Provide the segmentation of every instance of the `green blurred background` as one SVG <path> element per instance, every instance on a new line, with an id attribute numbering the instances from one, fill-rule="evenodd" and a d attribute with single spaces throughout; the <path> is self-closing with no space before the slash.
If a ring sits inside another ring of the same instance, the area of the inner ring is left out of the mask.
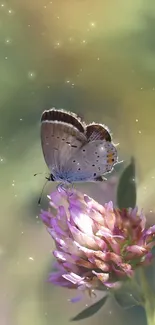
<path id="1" fill-rule="evenodd" d="M 0 162 L 0 193 L 1 207 L 0 230 L 0 325 L 26 325 L 69 324 L 69 319 L 90 303 L 89 299 L 73 305 L 68 300 L 77 293 L 49 285 L 46 280 L 52 266 L 52 256 L 53 242 L 39 218 L 40 209 L 36 203 L 44 182 L 44 175 L 34 178 L 33 173 L 46 172 L 46 168 L 40 145 L 40 116 L 43 110 L 51 107 L 62 108 L 76 112 L 88 122 L 94 121 L 106 124 L 112 130 L 115 143 L 119 142 L 119 156 L 127 164 L 132 154 L 136 157 L 138 197 L 138 206 L 144 208 L 149 224 L 154 223 L 155 209 L 154 201 L 155 178 L 155 64 L 155 2 L 151 0 L 146 1 L 142 0 L 51 0 L 12 0 L 0 2 Z M 109 301 L 103 310 L 83 323 L 112 324 L 146 324 L 142 309 L 122 310 L 113 301 Z M 78 187 L 101 202 L 111 199 L 115 196 L 117 172 L 113 172 L 106 195 L 104 184 L 85 184 Z M 55 188 L 52 183 L 47 186 L 42 203 L 42 208 L 47 207 L 46 193 Z"/>

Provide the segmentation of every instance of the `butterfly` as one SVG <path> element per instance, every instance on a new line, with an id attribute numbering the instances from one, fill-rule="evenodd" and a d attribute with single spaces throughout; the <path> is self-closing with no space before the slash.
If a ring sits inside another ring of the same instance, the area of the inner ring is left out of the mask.
<path id="1" fill-rule="evenodd" d="M 41 118 L 41 141 L 44 158 L 47 165 L 50 171 L 50 175 L 49 180 L 64 183 L 104 181 L 103 175 L 112 171 L 114 166 L 118 162 L 118 158 L 116 146 L 112 142 L 111 134 L 106 126 L 101 124 L 95 123 L 87 124 L 83 121 L 74 113 L 59 109 L 52 108 L 52 109 L 43 111 Z"/>

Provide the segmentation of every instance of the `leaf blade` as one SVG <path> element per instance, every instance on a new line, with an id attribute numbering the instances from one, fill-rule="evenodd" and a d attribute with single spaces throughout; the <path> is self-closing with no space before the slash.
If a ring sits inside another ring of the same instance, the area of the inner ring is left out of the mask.
<path id="1" fill-rule="evenodd" d="M 85 309 L 81 312 L 71 319 L 71 321 L 78 321 L 92 316 L 101 309 L 104 304 L 106 303 L 108 296 L 107 294 L 106 296 L 105 296 L 94 304 L 89 307 Z"/>
<path id="2" fill-rule="evenodd" d="M 122 308 L 125 309 L 129 309 L 135 306 L 142 305 L 142 301 L 143 299 L 141 291 L 137 289 L 137 285 L 135 288 L 134 283 L 130 282 L 129 283 L 125 285 L 120 289 L 114 292 L 113 291 L 113 295 L 117 304 Z"/>
<path id="3" fill-rule="evenodd" d="M 134 208 L 136 205 L 136 200 L 137 194 L 136 196 L 136 191 L 135 174 L 136 176 L 135 169 L 135 160 L 132 156 L 130 163 L 123 172 L 120 178 L 120 179 L 117 190 L 117 204 L 118 208 L 122 209 L 123 208 L 130 208 L 128 207 Z"/>

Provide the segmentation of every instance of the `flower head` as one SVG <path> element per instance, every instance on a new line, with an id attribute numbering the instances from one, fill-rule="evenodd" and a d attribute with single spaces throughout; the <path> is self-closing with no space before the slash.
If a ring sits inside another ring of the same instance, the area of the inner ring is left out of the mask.
<path id="1" fill-rule="evenodd" d="M 73 189 L 64 189 L 59 187 L 57 191 L 53 193 L 49 196 L 49 202 L 50 206 L 48 211 L 42 211 L 41 218 L 55 242 L 56 248 L 53 253 L 57 260 L 57 271 L 52 273 L 49 278 L 49 281 L 57 285 L 70 288 L 77 288 L 83 291 L 87 290 L 91 294 L 93 290 L 101 285 L 110 288 L 119 286 L 123 279 L 132 277 L 136 268 L 141 265 L 145 265 L 149 263 L 152 257 L 151 249 L 154 245 L 155 226 L 145 230 L 145 217 L 142 212 L 139 215 L 137 208 L 131 209 L 132 208 L 120 210 L 114 208 L 112 202 L 107 203 L 102 206 L 91 198 Z"/>

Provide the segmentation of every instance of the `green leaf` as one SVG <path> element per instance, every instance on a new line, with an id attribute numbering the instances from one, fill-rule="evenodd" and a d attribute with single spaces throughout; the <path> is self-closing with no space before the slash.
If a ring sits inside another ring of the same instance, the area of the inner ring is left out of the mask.
<path id="1" fill-rule="evenodd" d="M 125 208 L 130 208 L 128 207 L 134 208 L 136 204 L 136 192 L 135 173 L 135 161 L 133 157 L 132 157 L 130 163 L 123 172 L 120 178 L 117 190 L 117 205 L 120 209 Z"/>
<path id="2" fill-rule="evenodd" d="M 71 321 L 78 321 L 92 316 L 99 311 L 104 304 L 105 304 L 108 297 L 108 295 L 107 295 L 100 300 L 94 304 L 84 310 L 77 315 L 73 318 L 72 317 Z"/>
<path id="3" fill-rule="evenodd" d="M 113 292 L 115 300 L 120 307 L 124 309 L 128 309 L 138 305 L 141 305 L 142 301 L 142 298 L 139 292 L 137 290 L 137 292 L 131 288 L 126 288 L 126 290 L 120 290 Z"/>

